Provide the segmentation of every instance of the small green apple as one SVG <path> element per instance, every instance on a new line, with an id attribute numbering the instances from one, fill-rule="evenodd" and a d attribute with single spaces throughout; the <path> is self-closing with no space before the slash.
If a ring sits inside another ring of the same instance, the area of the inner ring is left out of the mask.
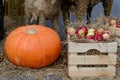
<path id="1" fill-rule="evenodd" d="M 88 33 L 93 32 L 95 32 L 95 29 L 90 29 L 89 28 Z"/>
<path id="2" fill-rule="evenodd" d="M 90 35 L 95 35 L 95 33 L 93 32 L 89 32 L 87 35 L 87 36 Z"/>

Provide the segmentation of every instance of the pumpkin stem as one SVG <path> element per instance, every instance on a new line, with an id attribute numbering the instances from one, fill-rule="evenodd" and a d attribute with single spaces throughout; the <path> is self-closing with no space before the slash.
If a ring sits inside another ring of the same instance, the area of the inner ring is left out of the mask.
<path id="1" fill-rule="evenodd" d="M 36 32 L 37 31 L 33 28 L 28 28 L 30 29 L 27 29 L 26 33 L 31 34 L 35 34 Z"/>

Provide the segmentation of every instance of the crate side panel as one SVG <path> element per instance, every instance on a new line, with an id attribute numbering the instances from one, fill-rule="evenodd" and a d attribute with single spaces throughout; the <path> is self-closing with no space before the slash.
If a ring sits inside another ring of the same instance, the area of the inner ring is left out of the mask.
<path id="1" fill-rule="evenodd" d="M 73 42 L 69 42 L 68 45 L 68 52 L 86 52 L 91 49 L 95 49 L 100 51 L 101 52 L 117 52 L 117 43 L 116 42 L 106 43 L 79 43 Z"/>

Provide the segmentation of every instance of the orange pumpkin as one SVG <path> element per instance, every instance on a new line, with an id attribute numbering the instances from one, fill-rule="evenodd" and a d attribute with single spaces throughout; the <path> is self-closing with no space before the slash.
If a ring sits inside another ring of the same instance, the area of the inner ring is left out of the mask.
<path id="1" fill-rule="evenodd" d="M 22 26 L 14 30 L 10 33 L 6 39 L 5 43 L 4 48 L 6 55 L 10 61 L 14 64 L 25 67 L 36 68 L 38 68 L 46 66 L 53 63 L 58 57 L 60 53 L 61 49 L 61 42 L 58 34 L 53 30 L 47 27 L 39 25 L 29 25 L 27 26 Z"/>

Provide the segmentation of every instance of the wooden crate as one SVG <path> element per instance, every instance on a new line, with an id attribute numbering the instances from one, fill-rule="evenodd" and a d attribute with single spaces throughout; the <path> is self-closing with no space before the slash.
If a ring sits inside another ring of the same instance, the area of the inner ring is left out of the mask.
<path id="1" fill-rule="evenodd" d="M 73 78 L 84 77 L 88 76 L 103 77 L 111 77 L 115 76 L 116 70 L 115 66 L 117 57 L 116 53 L 117 51 L 117 43 L 115 42 L 101 43 L 103 42 L 99 43 L 80 43 L 68 41 L 68 68 L 69 76 Z M 99 52 L 99 54 L 94 52 L 94 55 L 92 51 L 91 54 L 87 54 L 89 53 L 87 52 L 91 50 Z"/>
<path id="2" fill-rule="evenodd" d="M 117 42 L 118 47 L 120 47 L 120 37 L 115 37 L 115 41 Z"/>

